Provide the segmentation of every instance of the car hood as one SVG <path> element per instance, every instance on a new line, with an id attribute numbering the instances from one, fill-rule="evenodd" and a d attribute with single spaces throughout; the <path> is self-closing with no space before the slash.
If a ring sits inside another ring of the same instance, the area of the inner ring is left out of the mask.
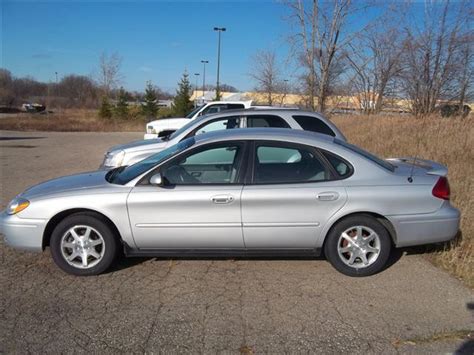
<path id="1" fill-rule="evenodd" d="M 190 119 L 191 118 L 181 117 L 174 117 L 172 118 L 165 118 L 157 120 L 152 121 L 147 123 L 147 126 L 151 125 L 152 126 L 166 126 L 170 124 L 176 123 L 178 120 L 182 120 L 189 121 Z"/>
<path id="2" fill-rule="evenodd" d="M 147 149 L 148 148 L 152 149 L 156 146 L 157 147 L 166 146 L 167 143 L 161 139 L 159 138 L 155 138 L 157 139 L 139 140 L 133 141 L 129 143 L 118 145 L 112 147 L 107 151 L 110 152 L 120 150 L 131 150 L 143 148 Z"/>
<path id="3" fill-rule="evenodd" d="M 29 188 L 22 193 L 21 197 L 29 199 L 41 196 L 72 191 L 88 190 L 89 189 L 99 187 L 108 187 L 112 185 L 106 181 L 105 176 L 108 171 L 95 171 L 57 178 L 39 184 Z"/>

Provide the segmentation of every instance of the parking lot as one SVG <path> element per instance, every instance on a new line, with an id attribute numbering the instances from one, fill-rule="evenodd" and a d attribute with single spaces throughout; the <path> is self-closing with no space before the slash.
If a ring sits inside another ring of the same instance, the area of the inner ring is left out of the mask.
<path id="1" fill-rule="evenodd" d="M 382 273 L 368 278 L 356 279 L 339 274 L 323 259 L 180 259 L 144 258 L 121 260 L 111 272 L 95 277 L 82 278 L 66 275 L 55 266 L 47 249 L 42 255 L 13 251 L 0 240 L 0 353 L 72 352 L 235 353 L 381 353 L 414 352 L 418 353 L 473 352 L 474 308 L 474 293 L 445 272 L 436 268 L 419 255 L 396 255 L 391 266 Z M 142 133 L 86 133 L 0 132 L 1 209 L 5 207 L 9 200 L 27 187 L 53 177 L 97 169 L 108 146 L 141 138 Z"/>

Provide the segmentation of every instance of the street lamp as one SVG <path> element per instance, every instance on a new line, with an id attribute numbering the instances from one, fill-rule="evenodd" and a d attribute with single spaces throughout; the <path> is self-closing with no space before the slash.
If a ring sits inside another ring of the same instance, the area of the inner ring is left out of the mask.
<path id="1" fill-rule="evenodd" d="M 214 31 L 217 31 L 218 33 L 218 55 L 217 70 L 217 74 L 216 93 L 216 100 L 220 100 L 220 92 L 219 84 L 220 64 L 220 52 L 221 36 L 221 32 L 227 31 L 226 30 L 226 28 L 224 28 L 214 27 Z"/>
<path id="2" fill-rule="evenodd" d="M 206 68 L 206 64 L 210 63 L 209 62 L 208 60 L 201 60 L 201 63 L 203 63 L 203 84 L 202 88 L 203 94 L 203 98 L 205 95 L 205 82 Z"/>
<path id="3" fill-rule="evenodd" d="M 195 94 L 195 107 L 197 107 L 197 96 L 198 80 L 198 76 L 201 74 L 197 73 L 194 73 L 195 77 L 196 77 Z"/>

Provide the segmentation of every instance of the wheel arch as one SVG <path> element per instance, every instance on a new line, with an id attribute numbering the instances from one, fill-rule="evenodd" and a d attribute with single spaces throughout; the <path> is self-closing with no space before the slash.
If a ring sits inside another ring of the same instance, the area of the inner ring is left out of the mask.
<path id="1" fill-rule="evenodd" d="M 374 218 L 384 226 L 387 230 L 390 236 L 392 242 L 392 246 L 395 246 L 397 243 L 397 235 L 395 227 L 389 219 L 382 215 L 374 212 L 364 211 L 359 211 L 357 212 L 353 212 L 339 217 L 339 218 L 332 222 L 324 236 L 324 240 L 322 245 L 321 250 L 324 251 L 325 244 L 327 240 L 327 237 L 335 226 L 340 222 L 345 219 L 351 217 L 360 215 Z"/>
<path id="2" fill-rule="evenodd" d="M 42 248 L 43 250 L 50 245 L 50 240 L 52 233 L 56 227 L 61 221 L 70 216 L 76 214 L 81 213 L 90 215 L 99 218 L 107 224 L 111 228 L 115 235 L 117 239 L 118 238 L 120 243 L 124 243 L 122 237 L 118 229 L 111 219 L 105 215 L 97 211 L 91 209 L 83 208 L 75 208 L 59 212 L 49 220 L 46 226 L 43 234 L 42 243 Z"/>

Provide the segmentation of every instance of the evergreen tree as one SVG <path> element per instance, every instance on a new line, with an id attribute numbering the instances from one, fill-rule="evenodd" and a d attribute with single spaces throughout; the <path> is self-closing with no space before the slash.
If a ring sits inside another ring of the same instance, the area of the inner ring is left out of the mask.
<path id="1" fill-rule="evenodd" d="M 103 95 L 101 105 L 99 111 L 99 115 L 101 118 L 105 118 L 110 119 L 112 116 L 112 108 L 109 101 L 107 96 Z"/>
<path id="2" fill-rule="evenodd" d="M 189 80 L 189 74 L 185 71 L 181 80 L 178 84 L 178 89 L 172 105 L 174 115 L 180 117 L 184 117 L 193 109 L 193 104 L 190 100 L 191 94 L 191 86 Z"/>
<path id="3" fill-rule="evenodd" d="M 128 95 L 126 91 L 125 91 L 123 87 L 121 87 L 118 94 L 118 101 L 115 109 L 115 113 L 119 118 L 123 119 L 127 118 L 129 114 L 129 110 L 127 102 Z"/>
<path id="4" fill-rule="evenodd" d="M 143 114 L 147 117 L 156 117 L 158 111 L 157 98 L 156 91 L 154 87 L 151 82 L 147 82 L 145 93 L 144 101 L 145 101 L 144 105 L 142 106 L 142 110 Z"/>

